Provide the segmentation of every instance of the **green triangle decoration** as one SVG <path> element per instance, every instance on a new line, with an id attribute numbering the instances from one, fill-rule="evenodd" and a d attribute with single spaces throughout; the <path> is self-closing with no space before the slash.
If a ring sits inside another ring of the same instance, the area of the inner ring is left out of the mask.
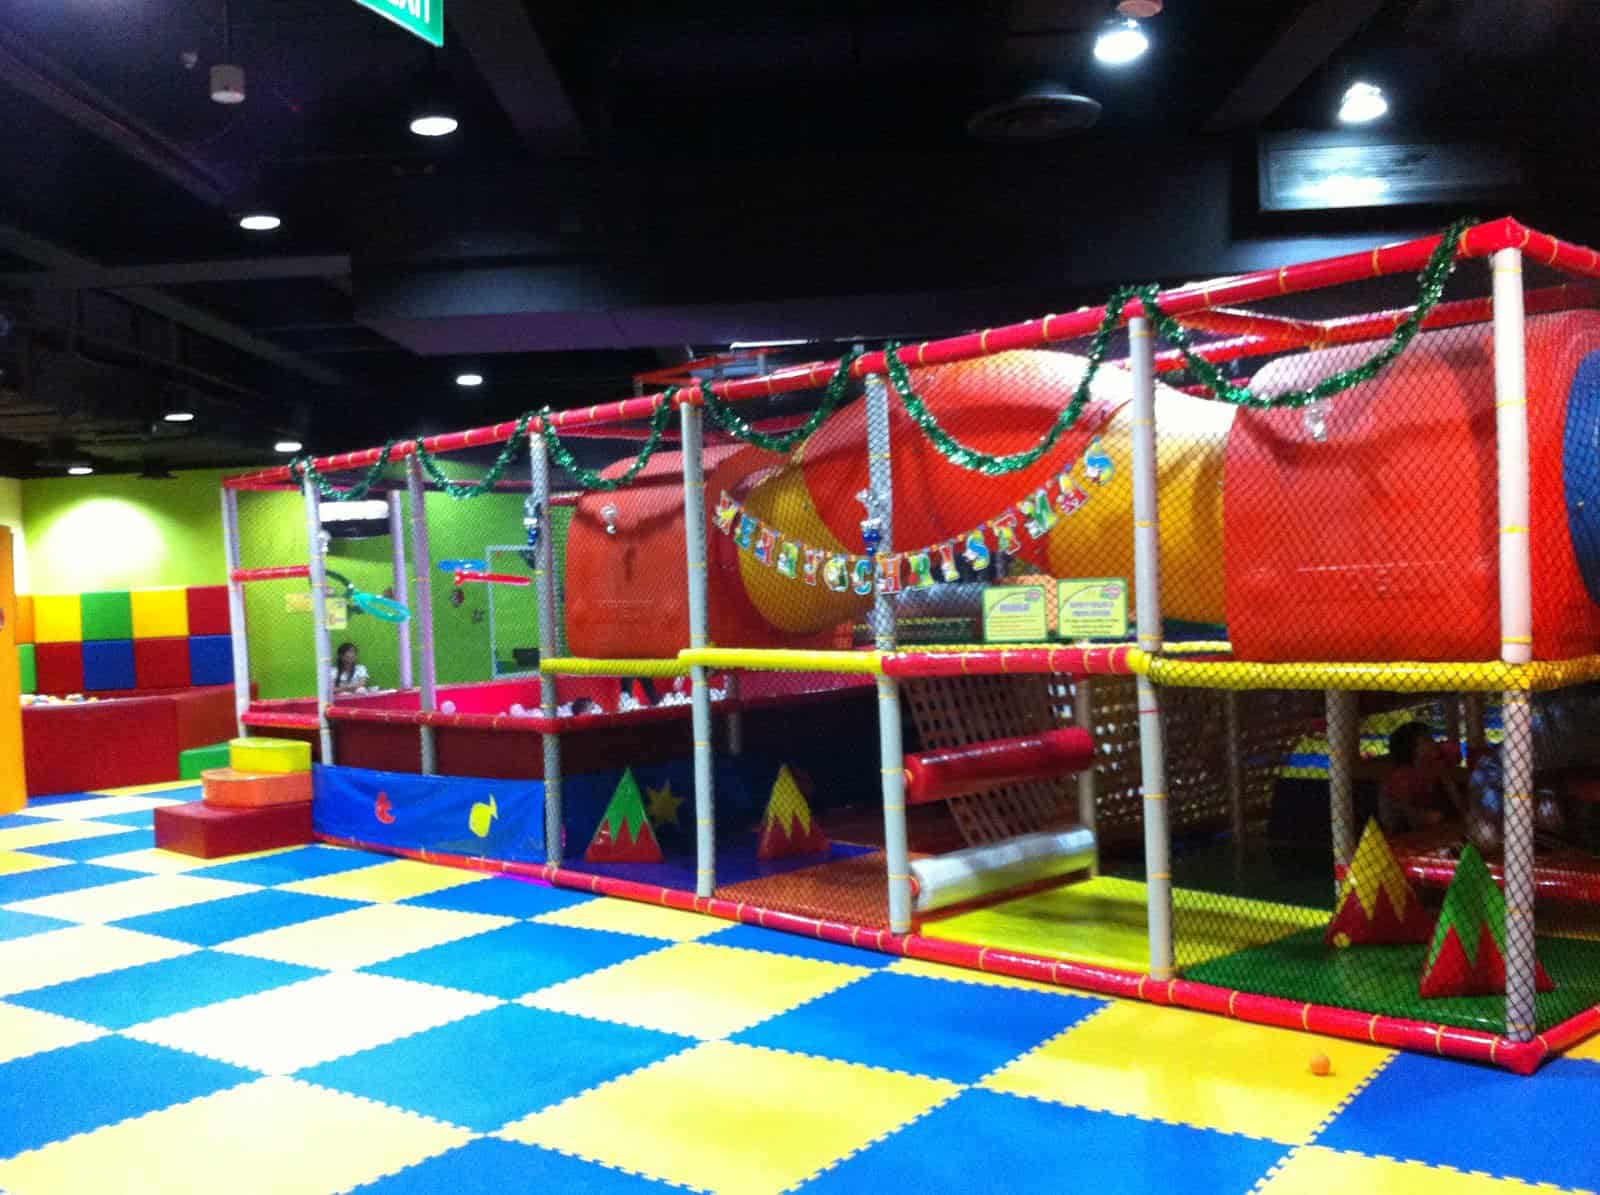
<path id="1" fill-rule="evenodd" d="M 649 824 L 641 790 L 630 768 L 625 770 L 605 811 L 604 818 L 613 838 L 623 838 L 622 830 L 626 828 L 628 837 L 638 838 L 641 827 Z"/>
<path id="2" fill-rule="evenodd" d="M 631 769 L 626 769 L 617 786 L 585 853 L 585 860 L 591 862 L 661 862 L 663 856 L 648 816 L 641 791 Z"/>
<path id="3" fill-rule="evenodd" d="M 1435 927 L 1425 963 L 1425 970 L 1431 969 L 1438 960 L 1450 928 L 1455 928 L 1457 937 L 1467 951 L 1469 963 L 1476 963 L 1481 927 L 1488 926 L 1495 945 L 1503 954 L 1505 947 L 1505 904 L 1503 894 L 1495 882 L 1481 854 L 1469 841 L 1463 847 Z"/>

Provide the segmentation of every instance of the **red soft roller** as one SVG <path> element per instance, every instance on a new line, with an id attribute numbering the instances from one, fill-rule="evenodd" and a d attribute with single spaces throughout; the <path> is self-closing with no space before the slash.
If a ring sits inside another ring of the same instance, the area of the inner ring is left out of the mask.
<path id="1" fill-rule="evenodd" d="M 1037 734 L 991 740 L 962 747 L 939 749 L 905 757 L 907 803 L 918 804 L 946 800 L 1021 781 L 1049 778 L 1083 770 L 1092 764 L 1093 738 L 1085 729 L 1065 728 Z"/>

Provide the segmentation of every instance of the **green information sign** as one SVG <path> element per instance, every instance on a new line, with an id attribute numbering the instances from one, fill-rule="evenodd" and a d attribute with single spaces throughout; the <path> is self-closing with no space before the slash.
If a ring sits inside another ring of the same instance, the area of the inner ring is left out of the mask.
<path id="1" fill-rule="evenodd" d="M 1039 643 L 1048 640 L 1049 628 L 1046 590 L 1041 586 L 990 586 L 983 591 L 983 636 L 986 643 Z"/>
<path id="2" fill-rule="evenodd" d="M 443 17 L 444 0 L 356 0 L 357 3 L 380 14 L 434 46 L 442 46 L 444 38 Z"/>
<path id="3" fill-rule="evenodd" d="M 1071 641 L 1090 639 L 1125 639 L 1128 635 L 1128 606 L 1129 586 L 1124 578 L 1085 578 L 1058 580 L 1058 632 L 1061 639 Z"/>

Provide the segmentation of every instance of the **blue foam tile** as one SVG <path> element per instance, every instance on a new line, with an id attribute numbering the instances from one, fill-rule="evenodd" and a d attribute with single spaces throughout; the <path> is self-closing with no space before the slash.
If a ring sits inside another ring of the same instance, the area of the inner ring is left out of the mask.
<path id="1" fill-rule="evenodd" d="M 67 928 L 76 923 L 29 913 L 0 909 L 0 941 L 24 937 L 57 929 Z"/>
<path id="2" fill-rule="evenodd" d="M 600 933 L 566 926 L 522 922 L 411 953 L 364 968 L 371 973 L 413 980 L 510 999 L 664 948 L 666 944 L 657 939 L 619 933 Z"/>
<path id="3" fill-rule="evenodd" d="M 33 990 L 7 998 L 12 1003 L 117 1030 L 214 1003 L 273 989 L 323 973 L 309 968 L 250 957 L 203 951 L 165 960 L 139 965 Z"/>
<path id="4" fill-rule="evenodd" d="M 85 692 L 112 690 L 131 690 L 137 687 L 134 646 L 132 640 L 85 641 L 82 646 Z"/>
<path id="5" fill-rule="evenodd" d="M 0 815 L 0 829 L 5 829 L 23 826 L 36 826 L 46 819 L 40 815 L 25 812 Z"/>
<path id="6" fill-rule="evenodd" d="M 52 794 L 41 796 L 28 796 L 28 804 L 30 808 L 43 805 L 50 805 L 83 800 L 96 794 L 90 792 Z"/>
<path id="7" fill-rule="evenodd" d="M 7 1099 L 5 1116 L 0 1116 L 0 1158 L 207 1095 L 259 1078 L 256 1073 L 194 1055 L 112 1035 L 81 1044 L 28 1056 L 0 1065 L 0 1092 L 22 1093 L 22 1098 Z"/>
<path id="8" fill-rule="evenodd" d="M 316 845 L 300 847 L 261 858 L 244 860 L 191 870 L 186 874 L 269 887 L 329 875 L 386 862 L 387 858 L 360 851 Z"/>
<path id="9" fill-rule="evenodd" d="M 119 927 L 208 947 L 249 935 L 316 919 L 359 907 L 361 902 L 273 889 L 267 889 L 168 910 L 135 916 L 114 923 Z"/>
<path id="10" fill-rule="evenodd" d="M 138 877 L 138 873 L 86 863 L 77 863 L 0 876 L 0 906 L 31 899 L 109 883 L 122 882 Z M 46 848 L 33 848 L 38 854 L 46 854 Z"/>
<path id="11" fill-rule="evenodd" d="M 353 1190 L 352 1195 L 435 1195 L 442 1190 L 457 1195 L 501 1195 L 523 1191 L 558 1191 L 566 1195 L 651 1195 L 679 1189 L 550 1150 L 494 1138 L 478 1138 L 463 1146 Z"/>
<path id="12" fill-rule="evenodd" d="M 195 686 L 225 685 L 234 682 L 231 636 L 225 635 L 210 636 L 190 636 L 189 642 L 191 678 L 190 683 Z"/>
<path id="13" fill-rule="evenodd" d="M 697 1044 L 691 1038 L 515 1005 L 503 1005 L 471 1017 L 298 1072 L 298 1078 L 486 1132 Z M 524 1182 L 515 1189 L 534 1189 Z"/>
<path id="14" fill-rule="evenodd" d="M 806 1195 L 879 1191 L 913 1191 L 920 1195 L 1060 1195 L 1062 1191 L 1085 1190 L 1100 1195 L 1169 1195 L 1173 1191 L 1248 1192 L 1286 1153 L 1280 1144 L 1185 1126 L 1095 1112 L 981 1090 L 971 1090 L 797 1188 Z"/>
<path id="15" fill-rule="evenodd" d="M 898 961 L 899 956 L 743 924 L 739 924 L 701 938 L 701 942 L 827 962 L 874 968 L 887 967 Z"/>
<path id="16" fill-rule="evenodd" d="M 1078 996 L 923 978 L 880 971 L 734 1036 L 735 1041 L 827 1057 L 967 1083 L 974 1082 L 1104 1006 L 1104 1001 Z"/>
<path id="17" fill-rule="evenodd" d="M 485 881 L 461 885 L 409 899 L 400 903 L 457 911 L 528 918 L 599 899 L 588 894 L 507 877 L 495 877 Z"/>
<path id="18" fill-rule="evenodd" d="M 85 862 L 111 855 L 123 853 L 152 846 L 151 835 L 133 829 L 125 833 L 110 834 L 64 842 L 54 843 L 34 849 L 34 853 L 79 862 Z M 126 878 L 136 878 L 138 873 L 128 873 Z"/>
<path id="19" fill-rule="evenodd" d="M 1600 1153 L 1591 1144 L 1600 1138 L 1600 1071 L 1581 1062 L 1556 1058 L 1530 1079 L 1490 1067 L 1477 1067 L 1416 1054 L 1400 1054 L 1356 1097 L 1319 1137 L 1316 1143 L 1333 1148 L 1395 1157 L 1538 1183 L 1589 1189 L 1600 1188 Z M 1486 1109 L 1493 1109 L 1494 1123 L 1508 1127 L 1504 1132 L 1484 1131 Z"/>
<path id="20" fill-rule="evenodd" d="M 98 822 L 112 823 L 153 832 L 154 826 L 154 809 L 110 815 L 103 815 L 92 819 Z M 197 788 L 190 799 L 200 800 L 200 792 Z"/>

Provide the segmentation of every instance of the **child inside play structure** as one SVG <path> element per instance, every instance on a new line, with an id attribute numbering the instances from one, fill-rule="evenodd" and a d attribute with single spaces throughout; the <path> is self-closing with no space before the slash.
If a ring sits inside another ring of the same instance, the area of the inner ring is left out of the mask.
<path id="1" fill-rule="evenodd" d="M 355 695 L 368 691 L 372 686 L 367 668 L 359 662 L 359 649 L 353 642 L 344 642 L 338 647 L 333 674 L 333 690 L 335 695 Z"/>

